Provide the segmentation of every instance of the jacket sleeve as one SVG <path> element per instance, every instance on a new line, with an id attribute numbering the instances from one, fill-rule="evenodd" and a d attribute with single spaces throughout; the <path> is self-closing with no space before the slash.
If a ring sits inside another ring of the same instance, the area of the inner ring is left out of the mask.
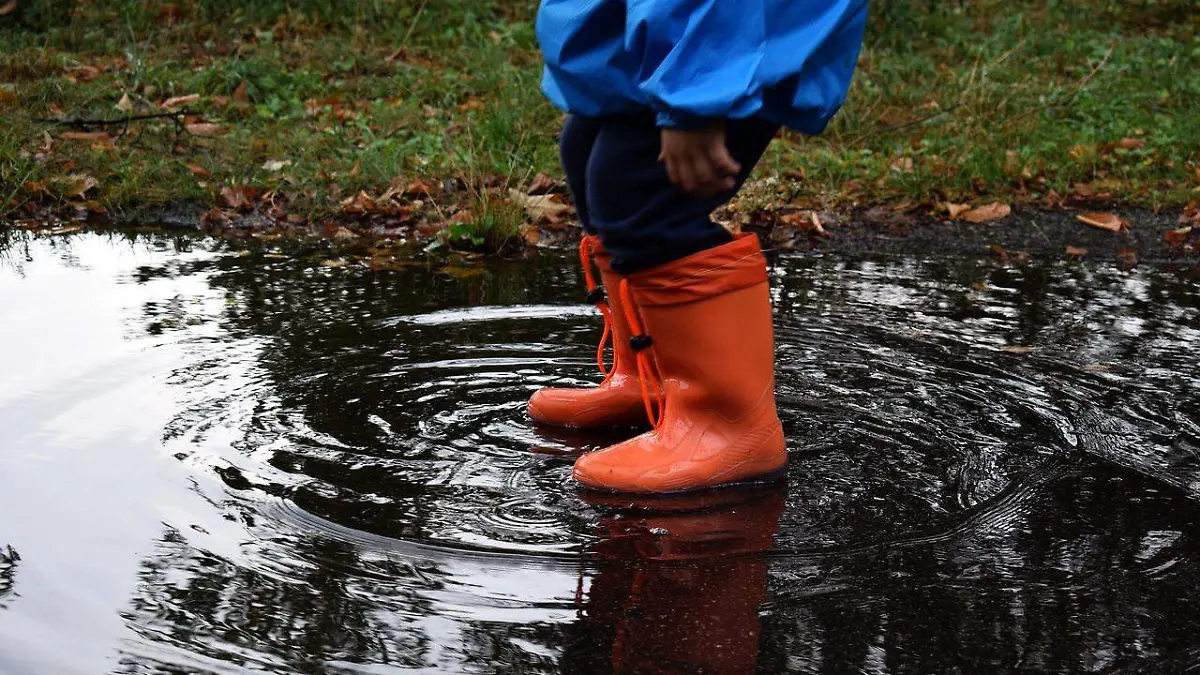
<path id="1" fill-rule="evenodd" d="M 829 50 L 844 50 L 857 55 L 861 32 L 842 30 L 847 23 L 863 21 L 866 0 L 627 0 L 625 48 L 639 60 L 638 87 L 657 113 L 659 126 L 687 128 L 702 126 L 711 118 L 743 118 L 755 115 L 763 106 L 763 99 L 769 89 L 786 80 L 801 84 L 806 77 L 827 78 L 828 73 L 814 72 L 829 60 Z M 829 105 L 841 105 L 840 97 Z"/>

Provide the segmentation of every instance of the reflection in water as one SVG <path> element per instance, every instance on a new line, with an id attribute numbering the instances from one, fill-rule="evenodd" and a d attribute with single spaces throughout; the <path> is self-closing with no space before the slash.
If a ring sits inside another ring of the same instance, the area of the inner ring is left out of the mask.
<path id="1" fill-rule="evenodd" d="M 30 242 L 0 273 L 0 309 L 19 324 L 52 326 L 54 350 L 0 324 L 0 344 L 49 356 L 15 361 L 0 377 L 0 423 L 13 441 L 0 460 L 0 538 L 21 550 L 20 593 L 12 592 L 15 557 L 0 567 L 0 670 L 139 673 L 624 672 L 970 673 L 1181 672 L 1197 665 L 1200 466 L 1199 276 L 1196 270 L 1052 264 L 1005 268 L 988 261 L 785 257 L 772 264 L 779 342 L 779 401 L 792 455 L 787 488 L 647 503 L 576 493 L 567 479 L 574 454 L 611 443 L 613 435 L 536 429 L 524 418 L 524 400 L 536 387 L 591 382 L 595 318 L 574 304 L 578 284 L 570 256 L 491 263 L 483 274 L 458 280 L 421 265 L 390 272 L 321 267 L 318 259 L 227 255 L 214 242 L 150 240 L 129 246 L 92 238 Z M 85 595 L 88 581 L 54 563 L 72 541 L 87 541 L 92 562 L 122 579 L 119 633 L 94 635 L 107 660 L 73 656 L 46 630 L 71 617 L 60 598 Z M 107 465 L 122 467 L 86 497 L 116 540 L 55 506 Z M 81 283 L 78 306 L 46 311 L 46 289 Z M 5 640 L 23 634 L 51 635 L 34 648 Z M 120 414 L 118 400 L 157 405 Z"/>
<path id="2" fill-rule="evenodd" d="M 0 609 L 7 608 L 7 597 L 14 596 L 15 576 L 20 557 L 16 550 L 10 546 L 5 546 L 0 552 Z"/>
<path id="3" fill-rule="evenodd" d="M 585 500 L 602 507 L 620 503 L 621 510 L 600 517 L 605 536 L 595 547 L 600 560 L 581 601 L 581 621 L 571 629 L 575 639 L 566 646 L 562 663 L 563 673 L 649 673 L 662 672 L 728 674 L 754 672 L 759 652 L 759 607 L 765 599 L 768 566 L 763 554 L 770 550 L 786 496 L 784 489 L 769 487 L 742 494 L 710 493 L 692 498 L 623 500 L 584 495 Z"/>

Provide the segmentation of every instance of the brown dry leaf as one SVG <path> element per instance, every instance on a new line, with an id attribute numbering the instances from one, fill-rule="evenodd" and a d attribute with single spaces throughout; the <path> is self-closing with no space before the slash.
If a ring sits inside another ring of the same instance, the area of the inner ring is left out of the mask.
<path id="1" fill-rule="evenodd" d="M 187 163 L 186 166 L 194 176 L 202 178 L 211 177 L 211 173 L 203 167 L 194 163 Z"/>
<path id="2" fill-rule="evenodd" d="M 1008 216 L 1011 212 L 1011 207 L 1006 204 L 997 202 L 978 207 L 965 212 L 961 213 L 961 219 L 974 224 L 984 223 L 1000 219 Z"/>
<path id="3" fill-rule="evenodd" d="M 4 16 L 11 13 L 16 9 L 18 4 L 17 0 L 10 0 L 2 6 L 0 6 L 0 16 Z"/>
<path id="4" fill-rule="evenodd" d="M 486 105 L 482 99 L 472 97 L 465 102 L 457 106 L 458 110 L 463 112 L 470 111 L 476 111 L 484 109 Z"/>
<path id="5" fill-rule="evenodd" d="M 1076 215 L 1077 220 L 1092 227 L 1113 232 L 1118 232 L 1129 227 L 1129 222 L 1123 218 L 1111 213 L 1088 213 Z"/>
<path id="6" fill-rule="evenodd" d="M 345 227 L 338 227 L 332 236 L 333 241 L 340 243 L 347 243 L 355 241 L 359 239 L 359 235 Z"/>
<path id="7" fill-rule="evenodd" d="M 375 200 L 364 191 L 360 191 L 356 194 L 347 198 L 341 202 L 341 206 L 346 213 L 357 214 L 363 214 L 373 210 L 375 207 Z"/>
<path id="8" fill-rule="evenodd" d="M 248 90 L 246 82 L 242 81 L 233 92 L 233 99 L 235 103 L 239 103 L 241 104 L 248 103 Z"/>
<path id="9" fill-rule="evenodd" d="M 344 266 L 348 263 L 345 259 L 341 258 L 331 259 L 325 260 L 320 263 L 320 266 L 328 268 L 339 268 Z"/>
<path id="10" fill-rule="evenodd" d="M 550 195 L 532 196 L 515 189 L 509 189 L 509 196 L 514 202 L 520 205 L 530 217 L 536 220 L 543 218 L 553 219 L 562 215 L 571 210 L 571 206 L 551 200 Z"/>
<path id="11" fill-rule="evenodd" d="M 421 196 L 432 196 L 434 192 L 434 188 L 424 181 L 420 179 L 415 179 L 407 184 L 403 190 L 403 194 L 408 197 Z"/>
<path id="12" fill-rule="evenodd" d="M 258 190 L 248 186 L 226 186 L 221 189 L 221 194 L 222 202 L 229 208 L 239 210 L 252 206 L 258 195 Z"/>
<path id="13" fill-rule="evenodd" d="M 1179 216 L 1178 221 L 1180 225 L 1189 225 L 1200 226 L 1200 203 L 1192 203 L 1187 206 Z"/>
<path id="14" fill-rule="evenodd" d="M 526 225 L 522 225 L 520 229 L 521 235 L 526 244 L 532 246 L 536 246 L 540 240 L 540 232 L 536 226 Z"/>
<path id="15" fill-rule="evenodd" d="M 291 164 L 291 160 L 268 160 L 262 165 L 262 169 L 267 171 L 276 172 Z"/>
<path id="16" fill-rule="evenodd" d="M 1112 144 L 1112 148 L 1128 150 L 1143 148 L 1146 144 L 1144 139 L 1130 138 L 1124 138 Z"/>
<path id="17" fill-rule="evenodd" d="M 957 219 L 962 214 L 970 210 L 971 208 L 969 204 L 956 204 L 947 202 L 942 205 L 947 211 L 949 215 L 952 219 Z"/>
<path id="18" fill-rule="evenodd" d="M 217 137 L 225 134 L 226 130 L 219 125 L 210 123 L 192 123 L 185 125 L 186 130 L 192 135 L 200 137 Z"/>
<path id="19" fill-rule="evenodd" d="M 816 212 L 806 210 L 783 215 L 779 217 L 779 222 L 792 227 L 800 231 L 810 232 L 820 236 L 827 236 L 828 234 L 822 225 Z"/>
<path id="20" fill-rule="evenodd" d="M 912 157 L 904 156 L 896 159 L 891 165 L 892 170 L 902 173 L 912 173 L 914 165 Z"/>
<path id="21" fill-rule="evenodd" d="M 1117 256 L 1118 267 L 1123 270 L 1128 270 L 1132 269 L 1138 265 L 1139 259 L 1136 249 L 1130 248 L 1123 248 L 1118 251 Z"/>
<path id="22" fill-rule="evenodd" d="M 1182 247 L 1187 241 L 1193 229 L 1190 225 L 1185 227 L 1171 230 L 1164 234 L 1164 240 L 1169 244 L 1176 247 Z"/>
<path id="23" fill-rule="evenodd" d="M 551 193 L 559 189 L 563 186 L 563 182 L 549 177 L 544 173 L 539 172 L 534 178 L 527 191 L 530 195 L 539 195 Z"/>
<path id="24" fill-rule="evenodd" d="M 59 137 L 64 140 L 86 141 L 107 143 L 113 140 L 108 133 L 100 131 L 88 132 L 68 131 L 61 133 Z"/>
<path id="25" fill-rule="evenodd" d="M 160 104 L 160 108 L 164 110 L 196 102 L 200 100 L 200 94 L 188 94 L 190 95 L 185 95 L 168 98 Z"/>
<path id="26" fill-rule="evenodd" d="M 1011 345 L 1007 345 L 999 348 L 1000 351 L 1008 353 L 1016 353 L 1016 354 L 1033 352 L 1034 348 L 1029 346 Z"/>
<path id="27" fill-rule="evenodd" d="M 117 104 L 115 104 L 115 109 L 128 113 L 133 112 L 134 106 L 127 92 L 125 93 Z"/>
<path id="28" fill-rule="evenodd" d="M 1085 257 L 1088 253 L 1088 249 L 1086 248 L 1067 245 L 1065 251 L 1068 256 L 1077 257 Z"/>
<path id="29" fill-rule="evenodd" d="M 55 179 L 55 182 L 62 184 L 64 187 L 64 195 L 71 197 L 81 197 L 89 191 L 99 185 L 98 181 L 92 176 L 85 174 L 74 174 Z"/>

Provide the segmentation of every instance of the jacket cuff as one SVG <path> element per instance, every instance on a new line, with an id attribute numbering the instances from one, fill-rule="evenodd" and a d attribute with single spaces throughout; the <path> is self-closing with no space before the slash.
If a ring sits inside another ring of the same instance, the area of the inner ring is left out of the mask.
<path id="1" fill-rule="evenodd" d="M 661 128 L 669 128 L 687 130 L 693 130 L 706 128 L 714 122 L 713 118 L 695 115 L 680 111 L 661 111 L 657 113 L 656 120 L 657 126 Z"/>

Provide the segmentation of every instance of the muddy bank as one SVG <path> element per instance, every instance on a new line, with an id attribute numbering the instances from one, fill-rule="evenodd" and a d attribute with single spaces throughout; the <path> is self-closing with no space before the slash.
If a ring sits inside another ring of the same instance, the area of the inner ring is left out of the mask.
<path id="1" fill-rule="evenodd" d="M 1094 206 L 1076 208 L 1014 207 L 1010 215 L 984 223 L 964 222 L 921 210 L 898 211 L 888 207 L 859 207 L 812 211 L 794 208 L 747 211 L 731 207 L 716 217 L 729 228 L 757 232 L 769 249 L 830 253 L 935 256 L 992 256 L 1009 263 L 1037 260 L 1072 259 L 1117 262 L 1126 268 L 1143 262 L 1200 264 L 1200 213 L 1195 208 L 1158 211 L 1135 207 Z M 97 229 L 199 233 L 253 245 L 257 242 L 271 244 L 302 243 L 335 253 L 346 261 L 361 259 L 376 267 L 387 267 L 420 257 L 433 250 L 475 257 L 520 256 L 538 249 L 571 247 L 578 241 L 581 230 L 569 210 L 525 223 L 496 250 L 494 245 L 471 246 L 470 242 L 449 240 L 443 234 L 453 223 L 434 223 L 428 218 L 403 222 L 393 217 L 344 218 L 319 222 L 275 220 L 269 214 L 249 213 L 215 218 L 194 205 L 180 204 L 153 215 L 141 214 L 136 219 L 98 218 L 86 213 L 74 220 L 43 218 L 0 222 L 0 227 L 12 227 L 55 235 Z M 1079 218 L 1098 211 L 1125 221 L 1128 226 L 1115 232 L 1085 224 Z"/>
<path id="2" fill-rule="evenodd" d="M 987 223 L 972 223 L 945 219 L 922 213 L 908 212 L 897 213 L 883 208 L 817 213 L 825 235 L 777 222 L 751 220 L 746 228 L 764 233 L 766 239 L 778 248 L 854 254 L 869 253 L 911 255 L 991 255 L 1017 263 L 1027 258 L 1046 259 L 1081 259 L 1119 262 L 1126 265 L 1138 262 L 1179 262 L 1193 264 L 1200 262 L 1200 227 L 1185 233 L 1191 215 L 1179 210 L 1158 212 L 1138 208 L 1078 209 L 1014 208 L 1012 215 Z M 1130 226 L 1116 233 L 1080 222 L 1079 216 L 1100 210 L 1127 220 Z"/>

